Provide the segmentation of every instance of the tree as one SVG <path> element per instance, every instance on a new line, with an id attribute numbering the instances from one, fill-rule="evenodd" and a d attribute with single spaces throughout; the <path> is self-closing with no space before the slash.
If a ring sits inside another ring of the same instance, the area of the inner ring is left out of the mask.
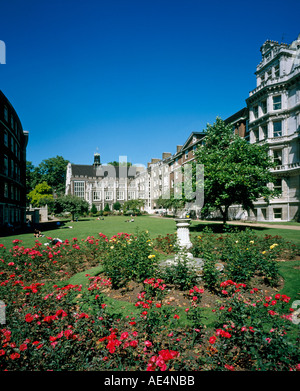
<path id="1" fill-rule="evenodd" d="M 173 209 L 175 216 L 178 210 L 179 209 L 183 209 L 186 201 L 183 197 L 182 199 L 174 197 L 174 193 L 173 188 L 168 198 L 165 198 L 161 196 L 155 201 L 157 206 L 163 208 L 168 209 Z"/>
<path id="2" fill-rule="evenodd" d="M 34 189 L 30 192 L 28 194 L 28 199 L 31 204 L 36 207 L 38 207 L 42 206 L 46 204 L 48 200 L 52 201 L 53 199 L 52 190 L 51 186 L 48 185 L 47 182 L 43 181 L 42 183 L 36 185 Z"/>
<path id="3" fill-rule="evenodd" d="M 111 165 L 116 167 L 121 166 L 126 166 L 127 164 L 127 167 L 133 166 L 131 165 L 133 164 L 129 162 L 125 162 L 111 161 L 113 162 L 109 162 L 108 165 Z"/>
<path id="4" fill-rule="evenodd" d="M 92 214 L 96 214 L 97 212 L 97 208 L 94 203 L 93 205 L 92 203 L 92 206 L 90 210 L 90 211 Z"/>
<path id="5" fill-rule="evenodd" d="M 55 199 L 55 209 L 56 213 L 67 212 L 72 214 L 72 220 L 76 219 L 75 218 L 75 215 L 83 215 L 83 214 L 88 212 L 89 208 L 89 205 L 87 201 L 83 199 L 73 195 L 62 195 Z"/>
<path id="6" fill-rule="evenodd" d="M 38 168 L 34 166 L 32 162 L 30 161 L 26 161 L 26 190 L 27 194 L 34 189 L 36 185 L 42 182 L 41 177 L 38 171 Z"/>
<path id="7" fill-rule="evenodd" d="M 43 181 L 45 180 L 56 192 L 58 194 L 63 194 L 65 189 L 66 173 L 67 165 L 69 161 L 64 159 L 62 156 L 57 156 L 52 158 L 46 159 L 41 162 L 38 167 L 38 173 Z"/>
<path id="8" fill-rule="evenodd" d="M 121 205 L 119 201 L 116 201 L 113 205 L 113 209 L 117 211 L 119 211 L 121 209 Z"/>
<path id="9" fill-rule="evenodd" d="M 31 161 L 26 161 L 26 182 L 27 194 L 34 189 L 36 185 L 41 183 L 45 181 L 48 185 L 52 187 L 53 191 L 58 194 L 63 194 L 65 189 L 66 173 L 67 165 L 69 161 L 60 156 L 55 157 L 43 160 L 36 168 Z"/>
<path id="10" fill-rule="evenodd" d="M 123 205 L 123 209 L 125 212 L 129 210 L 131 210 L 134 212 L 140 212 L 141 207 L 143 207 L 145 203 L 145 201 L 140 199 L 135 199 L 137 200 L 131 200 L 125 201 Z"/>
<path id="11" fill-rule="evenodd" d="M 228 211 L 230 206 L 234 204 L 240 205 L 246 210 L 254 209 L 254 201 L 258 198 L 262 197 L 268 202 L 270 198 L 276 196 L 276 192 L 268 187 L 268 183 L 273 182 L 274 178 L 270 170 L 275 166 L 268 154 L 268 149 L 266 145 L 249 144 L 246 140 L 233 134 L 231 125 L 226 125 L 219 117 L 213 125 L 207 125 L 205 140 L 205 144 L 199 147 L 195 153 L 196 163 L 204 165 L 204 209 L 211 208 L 218 209 L 222 216 L 224 225 L 228 219 Z"/>
<path id="12" fill-rule="evenodd" d="M 106 204 L 104 208 L 105 213 L 106 212 L 110 212 L 110 209 L 109 204 Z"/>

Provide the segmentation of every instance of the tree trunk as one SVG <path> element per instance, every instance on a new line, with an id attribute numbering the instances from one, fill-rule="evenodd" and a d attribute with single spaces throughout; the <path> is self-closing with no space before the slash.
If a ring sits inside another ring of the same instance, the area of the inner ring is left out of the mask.
<path id="1" fill-rule="evenodd" d="M 219 208 L 219 209 L 222 215 L 223 223 L 223 225 L 224 227 L 228 219 L 228 212 L 229 206 L 225 206 L 224 211 L 220 205 Z"/>

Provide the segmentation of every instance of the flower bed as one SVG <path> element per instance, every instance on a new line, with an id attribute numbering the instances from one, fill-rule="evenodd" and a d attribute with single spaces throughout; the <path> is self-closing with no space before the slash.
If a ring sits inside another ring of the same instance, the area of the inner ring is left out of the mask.
<path id="1" fill-rule="evenodd" d="M 186 305 L 176 303 L 176 288 L 160 277 L 155 252 L 148 234 L 144 232 L 134 236 L 121 233 L 109 239 L 101 233 L 98 238 L 89 237 L 79 243 L 76 238 L 54 246 L 42 247 L 38 241 L 33 249 L 25 249 L 19 241 L 14 241 L 14 247 L 9 250 L 0 245 L 0 298 L 5 304 L 5 315 L 6 323 L 0 326 L 0 370 L 133 370 L 154 371 L 177 370 L 299 370 L 299 350 L 291 338 L 290 330 L 294 327 L 292 310 L 289 306 L 289 297 L 278 293 L 270 287 L 267 295 L 260 289 L 244 283 L 226 279 L 219 284 L 217 294 L 198 284 L 185 291 L 183 295 Z M 128 289 L 133 282 L 140 290 L 135 292 L 134 310 L 123 314 L 112 311 L 107 297 L 109 293 Z M 70 275 L 99 264 L 103 264 L 104 273 L 94 276 L 87 275 L 87 286 L 68 283 Z M 129 284 L 119 283 L 118 277 L 112 284 L 115 274 L 109 264 L 109 260 L 125 277 Z M 206 327 L 205 320 L 207 308 L 215 315 L 214 327 Z M 213 299 L 209 307 L 205 306 L 208 295 Z M 175 299 L 170 301 L 170 293 Z"/>

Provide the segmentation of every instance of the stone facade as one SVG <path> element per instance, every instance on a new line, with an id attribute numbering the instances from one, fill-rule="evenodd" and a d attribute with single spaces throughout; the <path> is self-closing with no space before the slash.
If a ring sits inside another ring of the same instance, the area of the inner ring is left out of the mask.
<path id="1" fill-rule="evenodd" d="M 262 59 L 255 70 L 257 85 L 246 100 L 247 107 L 230 117 L 225 122 L 232 124 L 235 132 L 247 138 L 250 143 L 267 144 L 269 148 L 269 154 L 278 164 L 274 171 L 274 183 L 268 185 L 277 188 L 282 192 L 279 197 L 271 200 L 268 205 L 262 198 L 255 202 L 255 211 L 250 213 L 246 218 L 261 221 L 282 221 L 299 220 L 300 154 L 299 134 L 300 130 L 300 36 L 289 45 L 268 40 L 261 46 Z"/>
<path id="2" fill-rule="evenodd" d="M 118 201 L 122 204 L 128 200 L 139 198 L 138 189 L 134 180 L 138 172 L 145 170 L 144 167 L 137 167 L 133 166 L 127 167 L 127 165 L 117 167 L 110 165 L 101 165 L 100 160 L 100 154 L 94 154 L 94 163 L 91 165 L 78 165 L 69 163 L 67 167 L 66 182 L 66 194 L 72 194 L 84 199 L 90 204 L 90 208 L 94 204 L 98 210 L 103 210 L 108 203 L 110 210 L 113 210 L 113 204 Z"/>

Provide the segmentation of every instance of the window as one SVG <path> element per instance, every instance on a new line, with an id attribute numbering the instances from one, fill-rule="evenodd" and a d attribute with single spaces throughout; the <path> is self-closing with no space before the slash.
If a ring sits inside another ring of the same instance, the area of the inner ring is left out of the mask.
<path id="1" fill-rule="evenodd" d="M 273 96 L 273 110 L 280 110 L 281 108 L 281 95 L 277 95 L 279 96 Z"/>
<path id="2" fill-rule="evenodd" d="M 128 200 L 131 200 L 135 198 L 135 192 L 133 191 L 129 191 L 128 194 Z"/>
<path id="3" fill-rule="evenodd" d="M 276 178 L 278 179 L 275 179 L 273 188 L 278 191 L 278 197 L 281 197 L 282 191 L 282 179 L 280 178 Z"/>
<path id="4" fill-rule="evenodd" d="M 113 192 L 111 191 L 105 191 L 104 196 L 105 194 L 105 200 L 112 200 L 113 198 Z"/>
<path id="5" fill-rule="evenodd" d="M 253 114 L 255 119 L 258 118 L 258 106 L 257 105 L 253 107 Z"/>
<path id="6" fill-rule="evenodd" d="M 186 151 L 185 154 L 185 159 L 188 159 L 188 151 Z"/>
<path id="7" fill-rule="evenodd" d="M 273 152 L 273 156 L 274 162 L 278 163 L 277 164 L 277 165 L 281 165 L 282 163 L 282 149 L 275 149 Z"/>
<path id="8" fill-rule="evenodd" d="M 76 195 L 76 196 L 84 199 L 85 189 L 85 182 L 83 181 L 74 181 L 74 195 Z"/>
<path id="9" fill-rule="evenodd" d="M 267 112 L 267 101 L 265 100 L 261 102 L 261 109 L 263 114 L 266 114 Z"/>
<path id="10" fill-rule="evenodd" d="M 268 136 L 268 130 L 267 125 L 264 125 L 261 127 L 263 135 L 263 139 L 266 139 Z"/>
<path id="11" fill-rule="evenodd" d="M 274 219 L 280 219 L 281 221 L 282 217 L 282 209 L 280 208 L 275 208 L 273 209 Z"/>
<path id="12" fill-rule="evenodd" d="M 100 201 L 101 199 L 101 192 L 99 191 L 93 191 L 93 201 Z"/>
<path id="13" fill-rule="evenodd" d="M 14 198 L 14 193 L 15 195 L 14 191 L 14 188 L 12 184 L 11 187 L 11 198 L 13 201 Z"/>
<path id="14" fill-rule="evenodd" d="M 271 78 L 272 76 L 272 68 L 269 68 L 267 71 L 267 79 Z"/>
<path id="15" fill-rule="evenodd" d="M 8 158 L 5 154 L 4 157 L 4 175 L 8 176 Z"/>
<path id="16" fill-rule="evenodd" d="M 255 129 L 253 130 L 254 142 L 258 142 L 259 140 L 259 133 L 258 129 Z"/>
<path id="17" fill-rule="evenodd" d="M 273 137 L 281 137 L 282 135 L 282 122 L 280 121 L 276 121 L 274 122 L 273 123 Z"/>
<path id="18" fill-rule="evenodd" d="M 8 110 L 6 106 L 4 106 L 4 118 L 7 123 L 8 121 Z"/>
<path id="19" fill-rule="evenodd" d="M 14 129 L 14 119 L 12 115 L 11 116 L 11 127 L 13 131 Z"/>
<path id="20" fill-rule="evenodd" d="M 5 181 L 4 186 L 4 197 L 7 198 L 8 198 L 8 185 Z"/>
<path id="21" fill-rule="evenodd" d="M 15 138 L 11 137 L 11 151 L 14 152 L 14 139 Z"/>
<path id="22" fill-rule="evenodd" d="M 197 148 L 197 146 L 195 144 L 193 147 L 193 155 L 194 155 Z"/>
<path id="23" fill-rule="evenodd" d="M 280 75 L 280 71 L 279 64 L 277 64 L 276 66 L 275 64 L 274 70 L 274 74 L 277 79 Z"/>
<path id="24" fill-rule="evenodd" d="M 124 200 L 124 191 L 117 191 L 117 200 Z"/>
<path id="25" fill-rule="evenodd" d="M 14 162 L 11 158 L 11 165 L 10 176 L 13 177 L 14 177 L 15 172 L 14 169 Z"/>
<path id="26" fill-rule="evenodd" d="M 8 146 L 8 133 L 5 129 L 4 131 L 4 144 L 7 148 Z"/>

